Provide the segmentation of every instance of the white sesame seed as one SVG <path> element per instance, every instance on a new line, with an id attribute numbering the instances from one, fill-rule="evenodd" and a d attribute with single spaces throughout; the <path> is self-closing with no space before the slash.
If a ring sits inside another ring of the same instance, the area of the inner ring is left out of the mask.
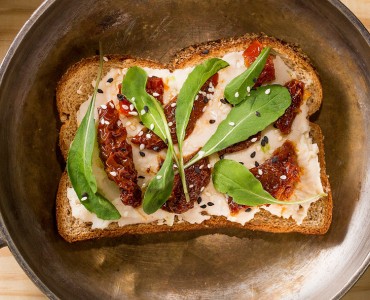
<path id="1" fill-rule="evenodd" d="M 138 134 L 138 136 L 142 136 L 144 132 L 142 131 L 141 130 Z"/>
<path id="2" fill-rule="evenodd" d="M 107 106 L 103 104 L 104 105 L 99 106 L 103 109 L 107 109 Z"/>
<path id="3" fill-rule="evenodd" d="M 177 164 L 173 163 L 175 164 L 173 164 L 174 168 L 178 168 Z"/>
<path id="4" fill-rule="evenodd" d="M 142 187 L 143 189 L 146 185 L 145 181 L 142 185 Z"/>
<path id="5" fill-rule="evenodd" d="M 199 168 L 200 169 L 202 169 L 204 167 L 203 163 Z"/>
<path id="6" fill-rule="evenodd" d="M 104 56 L 103 59 L 106 63 L 108 60 L 108 58 Z"/>
<path id="7" fill-rule="evenodd" d="M 113 171 L 109 173 L 111 174 L 109 175 L 116 176 L 117 174 L 117 172 Z"/>
<path id="8" fill-rule="evenodd" d="M 129 126 L 132 124 L 129 120 L 127 123 L 126 121 L 126 124 L 124 125 Z"/>
<path id="9" fill-rule="evenodd" d="M 144 144 L 140 144 L 139 148 L 140 150 L 144 150 L 145 149 L 145 145 Z"/>
<path id="10" fill-rule="evenodd" d="M 131 125 L 130 128 L 130 129 L 134 131 L 135 129 L 136 131 L 136 126 L 135 125 Z"/>
<path id="11" fill-rule="evenodd" d="M 202 188 L 201 186 L 200 192 L 203 192 L 205 188 L 204 185 Z"/>
<path id="12" fill-rule="evenodd" d="M 135 97 L 132 97 L 131 100 L 133 102 L 135 102 Z"/>
<path id="13" fill-rule="evenodd" d="M 247 86 L 247 92 L 250 93 L 251 89 L 251 87 L 249 86 Z"/>
<path id="14" fill-rule="evenodd" d="M 103 119 L 101 119 L 100 122 L 102 125 L 105 124 L 105 120 Z"/>
<path id="15" fill-rule="evenodd" d="M 258 174 L 261 175 L 263 174 L 263 171 L 260 169 L 258 169 Z"/>
<path id="16" fill-rule="evenodd" d="M 169 106 L 174 107 L 178 104 L 175 102 L 173 103 Z"/>
<path id="17" fill-rule="evenodd" d="M 157 175 L 156 177 L 159 181 L 162 177 L 161 175 Z"/>
<path id="18" fill-rule="evenodd" d="M 109 104 L 111 108 L 114 108 L 114 105 L 111 101 Z"/>
<path id="19" fill-rule="evenodd" d="M 204 108 L 203 106 L 202 113 L 203 111 L 204 113 L 207 108 L 207 106 L 205 106 Z"/>
<path id="20" fill-rule="evenodd" d="M 239 93 L 237 91 L 235 94 L 236 99 L 238 96 L 239 98 Z"/>
<path id="21" fill-rule="evenodd" d="M 199 157 L 203 157 L 205 153 L 205 151 L 199 151 L 198 153 Z"/>
<path id="22" fill-rule="evenodd" d="M 199 96 L 199 94 L 197 94 L 195 98 L 195 101 L 198 100 Z"/>
<path id="23" fill-rule="evenodd" d="M 109 125 L 110 123 L 108 121 L 104 121 L 104 124 Z"/>
<path id="24" fill-rule="evenodd" d="M 257 140 L 256 136 L 255 138 L 253 138 L 252 137 L 251 142 L 256 142 Z"/>
<path id="25" fill-rule="evenodd" d="M 281 174 L 280 179 L 285 180 L 287 179 L 287 176 L 286 175 L 282 175 Z"/>
<path id="26" fill-rule="evenodd" d="M 206 166 L 210 169 L 211 168 L 211 164 L 209 164 Z"/>
<path id="27" fill-rule="evenodd" d="M 130 109 L 129 108 L 129 106 L 125 105 L 123 105 L 122 108 L 126 110 Z"/>
<path id="28" fill-rule="evenodd" d="M 146 134 L 146 138 L 149 139 L 151 138 L 151 134 L 147 133 L 149 134 Z"/>
<path id="29" fill-rule="evenodd" d="M 169 122 L 168 125 L 169 127 L 173 126 L 173 122 Z"/>
<path id="30" fill-rule="evenodd" d="M 132 104 L 130 104 L 130 110 L 133 111 L 134 109 L 134 105 Z"/>
<path id="31" fill-rule="evenodd" d="M 81 201 L 83 201 L 87 200 L 87 197 L 85 196 L 81 198 Z"/>
<path id="32" fill-rule="evenodd" d="M 82 95 L 84 93 L 79 89 L 78 91 L 77 89 L 77 94 Z"/>
<path id="33" fill-rule="evenodd" d="M 231 126 L 235 126 L 235 124 L 236 123 L 232 122 L 227 123 Z"/>
<path id="34" fill-rule="evenodd" d="M 138 114 L 137 112 L 131 111 L 130 110 L 129 114 L 135 116 L 139 115 Z"/>
<path id="35" fill-rule="evenodd" d="M 119 126 L 123 124 L 122 123 L 119 119 L 117 122 L 118 127 Z"/>
<path id="36" fill-rule="evenodd" d="M 271 90 L 270 89 L 266 89 L 265 94 L 268 94 L 266 95 L 270 94 Z"/>
<path id="37" fill-rule="evenodd" d="M 150 126 L 150 130 L 153 130 L 154 129 L 154 125 L 153 122 Z"/>
<path id="38" fill-rule="evenodd" d="M 192 184 L 188 186 L 190 187 L 188 188 L 193 188 L 195 186 Z"/>
<path id="39" fill-rule="evenodd" d="M 155 97 L 159 96 L 160 95 L 156 92 L 155 91 L 152 95 Z"/>
<path id="40" fill-rule="evenodd" d="M 142 111 L 141 109 L 141 113 L 140 111 L 141 115 L 145 115 L 146 111 L 143 109 Z"/>

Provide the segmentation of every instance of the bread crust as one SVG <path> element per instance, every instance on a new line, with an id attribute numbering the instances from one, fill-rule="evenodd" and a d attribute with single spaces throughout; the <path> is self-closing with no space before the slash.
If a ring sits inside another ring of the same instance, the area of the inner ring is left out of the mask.
<path id="1" fill-rule="evenodd" d="M 91 223 L 85 223 L 73 217 L 67 196 L 67 188 L 71 186 L 67 173 L 63 173 L 58 190 L 56 202 L 56 213 L 58 230 L 60 234 L 66 241 L 71 242 L 104 237 L 115 237 L 127 234 L 142 234 L 172 231 L 185 231 L 205 229 L 228 228 L 237 228 L 279 233 L 297 232 L 305 234 L 325 234 L 331 225 L 333 203 L 329 181 L 326 172 L 323 137 L 320 127 L 314 123 L 310 123 L 311 129 L 310 134 L 313 142 L 317 144 L 319 149 L 318 157 L 321 169 L 321 180 L 326 196 L 311 204 L 306 217 L 300 226 L 291 218 L 287 219 L 273 215 L 268 211 L 261 209 L 252 220 L 243 225 L 229 221 L 223 216 L 214 216 L 200 224 L 191 224 L 186 222 L 176 223 L 172 226 L 164 225 L 157 225 L 156 223 L 128 225 L 120 227 L 117 222 L 111 223 L 106 229 L 91 229 Z M 262 34 L 258 35 L 252 34 L 236 38 L 213 41 L 188 47 L 179 51 L 175 56 L 171 65 L 166 65 L 153 61 L 133 58 L 129 56 L 107 55 L 108 60 L 104 65 L 103 74 L 107 73 L 112 67 L 124 68 L 136 65 L 143 67 L 176 69 L 195 65 L 210 57 L 221 57 L 228 52 L 244 50 L 253 40 L 257 39 L 265 46 L 270 46 L 282 59 L 296 70 L 300 70 L 297 76 L 308 74 L 312 80 L 310 91 L 311 95 L 309 105 L 309 117 L 320 108 L 322 100 L 322 88 L 318 75 L 305 54 L 296 46 Z M 76 113 L 79 107 L 93 91 L 91 84 L 97 74 L 99 57 L 95 56 L 80 61 L 68 69 L 59 82 L 56 94 L 57 107 L 62 125 L 60 131 L 59 142 L 62 153 L 66 161 L 69 147 L 77 129 Z M 77 94 L 78 89 L 81 93 Z"/>

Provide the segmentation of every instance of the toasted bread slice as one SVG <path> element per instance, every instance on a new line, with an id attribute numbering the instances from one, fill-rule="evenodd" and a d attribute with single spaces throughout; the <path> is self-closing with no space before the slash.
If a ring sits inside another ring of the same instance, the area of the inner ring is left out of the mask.
<path id="1" fill-rule="evenodd" d="M 142 234 L 169 231 L 185 231 L 209 228 L 218 228 L 233 227 L 271 232 L 298 232 L 306 234 L 322 234 L 326 233 L 330 225 L 332 217 L 332 200 L 330 187 L 325 167 L 323 136 L 318 125 L 311 123 L 311 129 L 310 134 L 313 141 L 319 148 L 318 158 L 321 169 L 321 180 L 323 188 L 328 195 L 312 203 L 303 222 L 299 225 L 291 218 L 287 219 L 273 215 L 268 211 L 261 209 L 252 220 L 243 225 L 239 223 L 229 221 L 224 217 L 214 216 L 200 224 L 192 224 L 185 222 L 176 222 L 171 226 L 154 223 L 119 226 L 115 221 L 103 229 L 92 229 L 92 224 L 73 217 L 66 190 L 71 186 L 67 173 L 63 174 L 58 189 L 56 210 L 59 233 L 69 242 L 104 237 L 114 237 L 126 234 Z M 253 40 L 257 39 L 265 46 L 270 46 L 284 61 L 288 66 L 296 72 L 298 79 L 309 75 L 312 83 L 307 87 L 311 95 L 307 103 L 309 110 L 308 114 L 311 115 L 319 109 L 322 101 L 322 89 L 317 74 L 307 58 L 298 47 L 290 45 L 277 39 L 261 35 L 246 35 L 242 37 L 211 42 L 189 47 L 178 52 L 173 61 L 173 65 L 165 65 L 148 60 L 136 59 L 126 56 L 108 55 L 108 60 L 104 65 L 103 75 L 113 68 L 126 68 L 132 66 L 139 66 L 143 67 L 177 69 L 195 65 L 210 57 L 221 57 L 228 52 L 245 50 Z M 77 129 L 76 114 L 81 104 L 86 100 L 88 95 L 93 93 L 91 82 L 95 79 L 98 67 L 98 57 L 92 57 L 81 61 L 70 68 L 59 82 L 57 90 L 57 105 L 62 125 L 60 132 L 60 147 L 65 159 L 67 158 L 68 150 Z"/>

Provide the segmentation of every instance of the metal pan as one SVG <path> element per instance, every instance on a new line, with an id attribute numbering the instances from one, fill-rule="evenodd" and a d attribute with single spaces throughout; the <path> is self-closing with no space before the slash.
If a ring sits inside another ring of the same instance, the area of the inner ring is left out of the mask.
<path id="1" fill-rule="evenodd" d="M 357 19 L 338 1 L 268 1 L 189 1 L 142 0 L 138 1 L 46 1 L 30 19 L 14 41 L 0 69 L 0 206 L 1 240 L 5 241 L 24 270 L 49 298 L 82 299 L 133 298 L 167 299 L 196 298 L 214 299 L 221 298 L 283 298 L 322 299 L 339 298 L 350 288 L 369 264 L 370 237 L 370 205 L 369 156 L 370 35 Z M 295 234 L 274 234 L 232 230 L 190 233 L 178 233 L 123 237 L 115 239 L 84 242 L 71 245 L 63 241 L 56 231 L 54 201 L 58 183 L 64 165 L 57 146 L 59 125 L 54 98 L 57 81 L 68 66 L 82 58 L 95 54 L 99 39 L 103 40 L 106 52 L 123 53 L 165 61 L 180 48 L 199 42 L 242 34 L 248 32 L 262 32 L 300 45 L 313 61 L 321 75 L 324 91 L 324 103 L 320 112 L 314 116 L 324 131 L 327 163 L 335 203 L 333 225 L 326 236 L 307 236 Z"/>

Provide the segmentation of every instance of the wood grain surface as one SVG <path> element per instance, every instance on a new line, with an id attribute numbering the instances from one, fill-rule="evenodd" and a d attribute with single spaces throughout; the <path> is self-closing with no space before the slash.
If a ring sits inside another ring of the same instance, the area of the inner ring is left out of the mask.
<path id="1" fill-rule="evenodd" d="M 0 300 L 5 299 L 15 300 L 16 299 L 47 299 L 32 282 L 18 265 L 8 248 L 2 248 L 0 251 Z M 42 2 L 41 0 L 0 0 L 0 61 L 3 58 L 7 50 L 17 33 L 33 12 Z M 352 289 L 347 294 L 343 299 L 348 300 L 355 300 L 370 299 L 370 268 L 365 273 Z M 342 2 L 353 11 L 356 16 L 361 20 L 368 30 L 370 30 L 370 0 L 343 0 Z"/>

